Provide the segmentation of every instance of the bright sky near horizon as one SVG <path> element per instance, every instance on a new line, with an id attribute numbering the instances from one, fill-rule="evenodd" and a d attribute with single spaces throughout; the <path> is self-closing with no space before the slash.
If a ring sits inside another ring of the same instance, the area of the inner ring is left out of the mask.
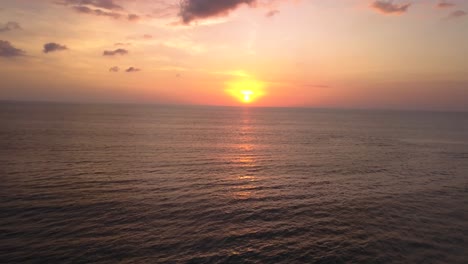
<path id="1" fill-rule="evenodd" d="M 468 110 L 468 0 L 393 0 L 184 0 L 180 1 L 156 0 L 0 0 L 0 100 L 24 100 L 90 102 L 129 102 L 177 104 L 227 105 L 288 106 L 417 109 L 446 110 Z"/>

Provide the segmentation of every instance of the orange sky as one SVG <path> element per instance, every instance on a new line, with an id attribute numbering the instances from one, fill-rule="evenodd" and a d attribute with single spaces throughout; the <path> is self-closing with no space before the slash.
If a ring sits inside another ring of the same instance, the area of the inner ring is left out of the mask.
<path id="1" fill-rule="evenodd" d="M 468 1 L 366 0 L 295 1 L 291 0 L 184 0 L 179 7 L 177 1 L 153 0 L 2 0 L 0 8 L 0 100 L 21 100 L 95 102 L 114 102 L 223 105 L 283 106 L 464 110 L 468 110 L 468 18 Z"/>

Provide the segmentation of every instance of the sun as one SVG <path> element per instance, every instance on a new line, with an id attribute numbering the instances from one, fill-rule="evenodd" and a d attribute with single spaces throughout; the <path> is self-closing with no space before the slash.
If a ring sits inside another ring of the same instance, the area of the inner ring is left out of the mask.
<path id="1" fill-rule="evenodd" d="M 241 91 L 241 94 L 243 94 L 243 99 L 242 99 L 244 103 L 248 103 L 251 102 L 252 98 L 252 96 L 254 93 L 252 91 L 248 90 L 246 91 Z"/>
<path id="2" fill-rule="evenodd" d="M 241 79 L 243 80 L 238 80 L 227 83 L 228 89 L 225 91 L 240 102 L 244 104 L 248 104 L 252 103 L 256 101 L 261 97 L 265 95 L 264 89 L 264 84 L 259 81 L 251 79 Z"/>

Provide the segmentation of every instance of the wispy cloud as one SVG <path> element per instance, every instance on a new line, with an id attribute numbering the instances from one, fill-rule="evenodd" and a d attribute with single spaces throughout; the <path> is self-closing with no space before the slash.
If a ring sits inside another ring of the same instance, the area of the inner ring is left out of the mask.
<path id="1" fill-rule="evenodd" d="M 275 9 L 273 10 L 268 11 L 265 15 L 267 17 L 272 17 L 280 13 L 280 11 Z"/>
<path id="2" fill-rule="evenodd" d="M 5 24 L 1 26 L 0 27 L 0 32 L 5 32 L 10 31 L 17 30 L 21 29 L 21 27 L 19 23 L 12 21 L 10 21 Z"/>
<path id="3" fill-rule="evenodd" d="M 127 39 L 134 40 L 149 40 L 153 39 L 153 35 L 149 34 L 145 34 L 143 35 L 135 35 L 127 37 Z"/>
<path id="4" fill-rule="evenodd" d="M 68 49 L 67 46 L 52 42 L 50 43 L 48 43 L 44 44 L 43 51 L 45 53 L 55 52 L 60 51 L 66 50 Z"/>
<path id="5" fill-rule="evenodd" d="M 120 70 L 121 69 L 117 66 L 113 66 L 115 67 L 111 67 L 109 70 L 109 72 L 119 72 Z"/>
<path id="6" fill-rule="evenodd" d="M 467 15 L 467 12 L 462 10 L 456 10 L 449 14 L 448 18 L 452 19 L 464 17 Z"/>
<path id="7" fill-rule="evenodd" d="M 128 73 L 138 72 L 142 70 L 141 69 L 133 67 L 130 67 L 124 71 L 126 71 Z"/>
<path id="8" fill-rule="evenodd" d="M 113 45 L 115 46 L 131 46 L 131 43 L 128 43 L 118 42 Z"/>
<path id="9" fill-rule="evenodd" d="M 116 3 L 118 1 L 110 0 L 63 0 L 54 2 L 57 4 L 69 7 L 76 12 L 84 14 L 114 18 L 115 19 L 119 19 L 123 18 L 127 20 L 132 22 L 137 21 L 141 18 L 138 14 L 130 13 L 126 10 L 120 5 Z"/>
<path id="10" fill-rule="evenodd" d="M 163 1 L 158 1 L 159 6 L 153 9 L 150 15 L 147 15 L 151 18 L 164 18 L 173 17 L 177 16 L 177 15 L 180 10 L 180 6 L 176 3 L 167 3 Z"/>
<path id="11" fill-rule="evenodd" d="M 4 57 L 9 58 L 21 56 L 25 55 L 25 52 L 22 50 L 15 47 L 8 41 L 0 40 L 0 57 Z"/>
<path id="12" fill-rule="evenodd" d="M 140 20 L 140 16 L 139 16 L 135 14 L 128 14 L 127 19 L 130 21 L 136 21 Z"/>
<path id="13" fill-rule="evenodd" d="M 92 7 L 105 9 L 112 10 L 123 10 L 123 7 L 117 4 L 112 0 L 64 0 L 58 3 L 60 3 L 66 5 L 88 6 L 92 6 Z"/>
<path id="14" fill-rule="evenodd" d="M 92 9 L 86 6 L 74 6 L 73 8 L 76 12 L 81 13 L 88 14 L 92 14 L 98 16 L 103 16 L 110 17 L 115 19 L 119 19 L 121 16 L 119 13 L 103 11 L 99 9 Z"/>
<path id="15" fill-rule="evenodd" d="M 449 2 L 445 1 L 441 1 L 435 6 L 438 8 L 450 8 L 456 6 L 456 4 Z"/>
<path id="16" fill-rule="evenodd" d="M 125 55 L 129 53 L 129 51 L 128 50 L 119 48 L 120 49 L 112 50 L 106 50 L 103 52 L 103 56 L 110 56 L 121 55 Z"/>
<path id="17" fill-rule="evenodd" d="M 383 14 L 394 14 L 399 15 L 407 12 L 409 8 L 411 5 L 411 3 L 398 4 L 391 0 L 377 0 L 373 2 L 372 1 L 371 8 Z"/>

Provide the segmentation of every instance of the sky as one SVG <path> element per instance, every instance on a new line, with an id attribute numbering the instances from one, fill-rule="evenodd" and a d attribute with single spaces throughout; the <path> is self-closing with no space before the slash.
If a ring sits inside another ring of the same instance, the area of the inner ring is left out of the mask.
<path id="1" fill-rule="evenodd" d="M 468 111 L 468 1 L 456 0 L 249 0 L 0 0 L 0 100 L 79 102 L 107 102 L 215 105 L 241 105 L 291 107 L 359 108 L 453 110 Z"/>

